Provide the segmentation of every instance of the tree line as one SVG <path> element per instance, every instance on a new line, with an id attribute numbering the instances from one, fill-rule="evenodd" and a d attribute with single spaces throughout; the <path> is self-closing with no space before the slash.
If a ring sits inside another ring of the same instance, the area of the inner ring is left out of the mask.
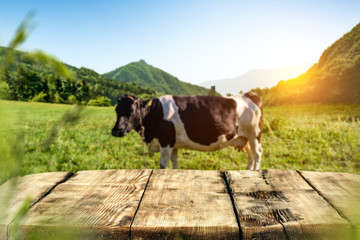
<path id="1" fill-rule="evenodd" d="M 28 101 L 75 104 L 104 106 L 116 104 L 117 97 L 124 94 L 132 94 L 144 98 L 150 98 L 155 96 L 156 92 L 148 88 L 141 87 L 135 84 L 119 82 L 105 77 L 90 69 L 84 68 L 77 68 L 67 65 L 65 66 L 76 76 L 72 79 L 55 72 L 47 66 L 40 64 L 28 57 L 26 53 L 15 51 L 15 61 L 0 72 L 3 81 L 0 82 L 0 94 L 1 98 L 9 100 Z M 0 61 L 4 61 L 7 52 L 7 48 L 0 48 Z"/>

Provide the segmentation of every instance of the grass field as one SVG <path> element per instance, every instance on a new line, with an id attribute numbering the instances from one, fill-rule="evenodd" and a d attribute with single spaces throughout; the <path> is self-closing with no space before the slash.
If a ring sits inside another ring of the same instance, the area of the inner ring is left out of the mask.
<path id="1" fill-rule="evenodd" d="M 8 173 L 15 169 L 21 174 L 27 174 L 54 171 L 73 171 L 93 169 L 101 169 L 144 168 L 143 162 L 141 138 L 137 133 L 132 132 L 125 138 L 113 138 L 110 133 L 115 121 L 116 115 L 113 107 L 87 107 L 81 111 L 79 121 L 66 122 L 62 116 L 74 107 L 67 105 L 0 101 L 0 119 L 1 137 L 0 141 L 1 167 L 3 175 L 0 179 L 0 183 L 8 177 Z M 264 133 L 261 141 L 264 151 L 261 169 L 290 169 L 320 171 L 338 171 L 356 173 L 360 173 L 360 105 L 346 106 L 341 105 L 333 106 L 304 105 L 298 106 L 269 107 L 264 109 Z M 239 152 L 232 148 L 227 148 L 216 152 L 199 152 L 187 150 L 180 150 L 178 164 L 180 169 L 214 169 L 218 170 L 245 169 L 247 162 L 246 152 Z M 145 158 L 149 168 L 159 168 L 159 152 Z"/>

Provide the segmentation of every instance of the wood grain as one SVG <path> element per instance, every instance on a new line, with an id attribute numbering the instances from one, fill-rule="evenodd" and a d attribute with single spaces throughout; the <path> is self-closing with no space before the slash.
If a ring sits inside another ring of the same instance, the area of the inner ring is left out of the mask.
<path id="1" fill-rule="evenodd" d="M 222 171 L 176 170 L 104 170 L 102 171 L 81 171 L 68 180 L 67 173 L 47 173 L 24 176 L 16 179 L 17 185 L 11 180 L 0 186 L 0 239 L 6 239 L 8 228 L 15 229 L 12 223 L 13 217 L 19 207 L 28 196 L 32 197 L 31 203 L 33 204 L 20 229 L 20 239 L 26 239 L 34 235 L 43 239 L 58 235 L 70 239 L 128 239 L 130 235 L 134 239 L 240 239 L 315 239 L 360 239 L 360 175 L 340 173 L 299 172 L 291 170 L 232 171 L 225 173 L 231 192 L 230 196 Z M 232 203 L 232 195 L 240 223 L 240 232 Z"/>
<path id="2" fill-rule="evenodd" d="M 41 234 L 42 237 L 54 235 L 58 232 L 68 231 L 72 238 L 76 238 L 80 237 L 86 239 L 94 238 L 99 239 L 128 239 L 130 232 L 130 225 L 137 208 L 147 182 L 152 170 L 99 170 L 97 171 L 80 171 L 73 177 L 66 182 L 56 187 L 52 193 L 34 206 L 30 211 L 28 220 L 22 225 L 22 236 L 25 238 L 32 234 Z"/>
<path id="3" fill-rule="evenodd" d="M 226 173 L 232 190 L 239 216 L 241 230 L 243 239 L 347 239 L 351 237 L 351 226 L 295 171 L 289 170 L 264 170 L 260 171 L 230 171 Z"/>
<path id="4" fill-rule="evenodd" d="M 143 198 L 131 228 L 131 233 L 132 239 L 239 239 L 239 231 L 238 226 L 230 197 L 227 192 L 227 188 L 222 175 L 220 171 L 178 170 L 154 170 Z"/>
<path id="5" fill-rule="evenodd" d="M 67 172 L 50 172 L 48 173 L 42 173 L 38 174 L 28 175 L 21 177 L 14 178 L 9 180 L 0 186 L 0 239 L 6 239 L 7 231 L 8 226 L 14 218 L 15 215 L 23 203 L 25 199 L 29 198 L 32 203 L 35 203 L 59 182 L 63 180 L 68 174 Z"/>
<path id="6" fill-rule="evenodd" d="M 329 201 L 331 205 L 355 227 L 356 233 L 356 238 L 360 240 L 360 175 L 345 173 L 336 173 L 318 172 L 314 172 L 300 171 L 301 175 L 328 201 Z"/>

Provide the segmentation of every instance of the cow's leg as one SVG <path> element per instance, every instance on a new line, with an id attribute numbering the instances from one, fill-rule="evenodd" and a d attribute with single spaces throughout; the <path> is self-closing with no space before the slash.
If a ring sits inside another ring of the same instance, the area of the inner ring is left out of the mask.
<path id="1" fill-rule="evenodd" d="M 248 161 L 247 170 L 253 170 L 254 168 L 254 157 L 252 153 L 251 148 L 249 143 L 247 143 L 245 147 L 245 149 L 247 153 L 248 157 Z"/>
<path id="2" fill-rule="evenodd" d="M 260 168 L 261 161 L 262 149 L 261 145 L 258 140 L 257 138 L 253 138 L 248 142 L 250 143 L 251 151 L 255 161 L 253 170 L 259 170 Z"/>
<path id="3" fill-rule="evenodd" d="M 171 154 L 171 158 L 173 166 L 173 169 L 177 169 L 178 168 L 177 165 L 178 151 L 177 147 L 176 149 L 173 149 Z"/>
<path id="4" fill-rule="evenodd" d="M 160 160 L 160 166 L 162 169 L 166 169 L 168 166 L 169 162 L 172 152 L 172 148 L 169 146 L 165 147 L 161 147 L 160 150 L 160 155 L 161 153 Z"/>

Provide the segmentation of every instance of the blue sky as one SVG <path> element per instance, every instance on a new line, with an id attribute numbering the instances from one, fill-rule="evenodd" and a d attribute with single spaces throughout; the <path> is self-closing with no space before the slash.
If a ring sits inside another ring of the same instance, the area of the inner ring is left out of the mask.
<path id="1" fill-rule="evenodd" d="M 0 45 L 6 46 L 20 23 L 31 9 L 36 13 L 33 22 L 35 28 L 21 50 L 32 50 L 41 49 L 76 67 L 84 66 L 100 73 L 104 73 L 131 62 L 143 59 L 153 66 L 160 68 L 185 81 L 197 84 L 209 80 L 235 77 L 253 69 L 271 68 L 317 62 L 323 50 L 360 22 L 360 1 L 315 1 L 286 1 L 198 0 L 140 1 L 142 0 L 95 1 L 91 0 L 35 1 L 2 0 L 0 11 Z"/>

